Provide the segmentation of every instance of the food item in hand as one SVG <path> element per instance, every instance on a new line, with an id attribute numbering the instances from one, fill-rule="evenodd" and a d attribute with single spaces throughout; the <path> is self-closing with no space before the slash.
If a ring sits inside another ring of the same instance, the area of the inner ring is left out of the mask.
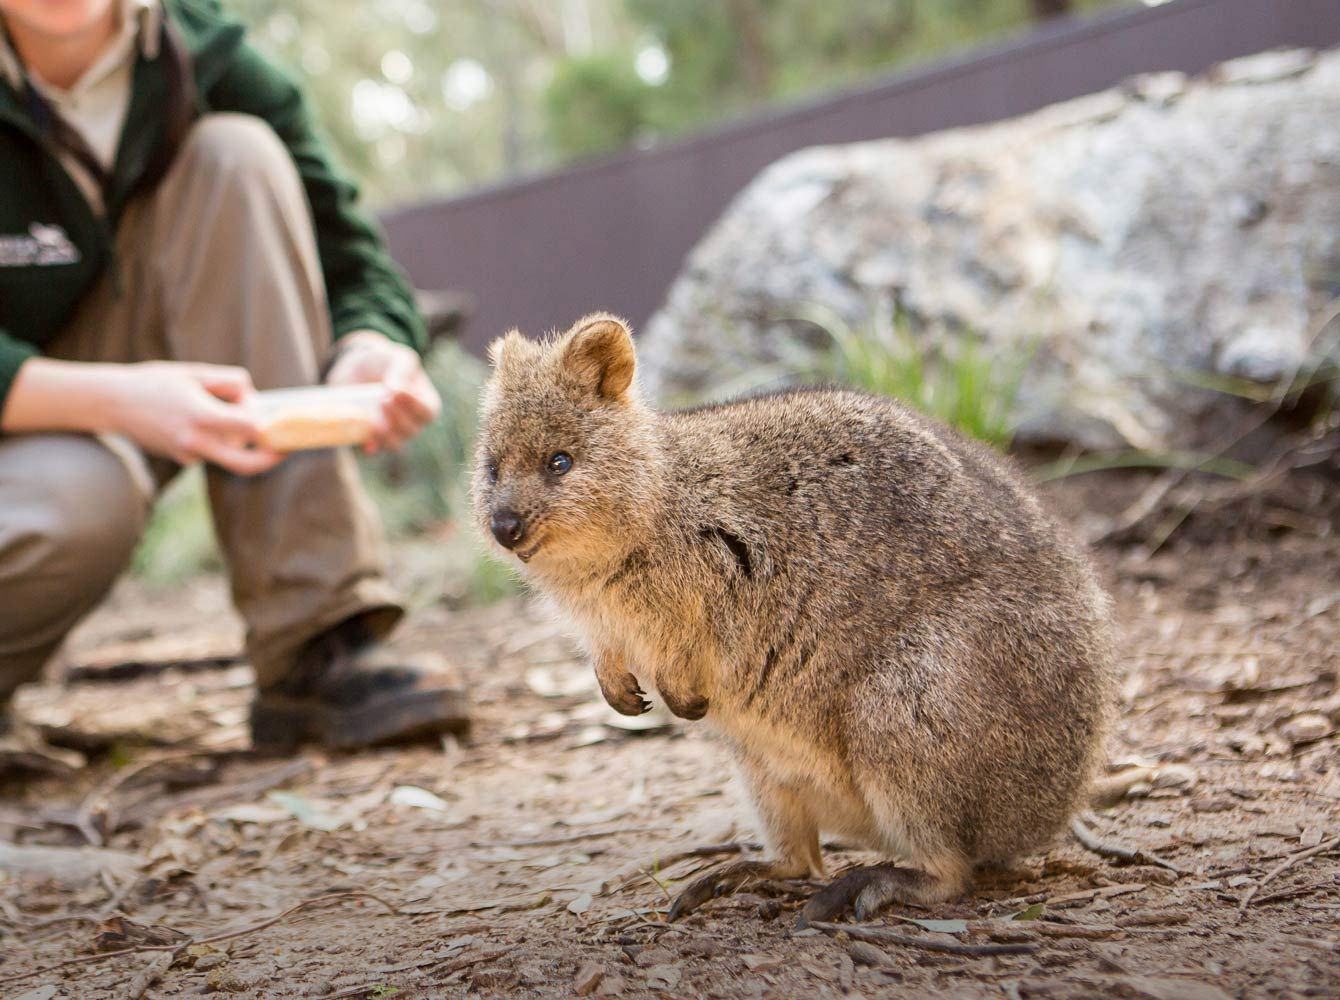
<path id="1" fill-rule="evenodd" d="M 324 386 L 266 391 L 257 394 L 254 403 L 260 414 L 261 446 L 276 451 L 286 452 L 362 444 L 369 438 L 375 426 L 384 390 L 381 385 L 357 385 L 353 386 Z"/>

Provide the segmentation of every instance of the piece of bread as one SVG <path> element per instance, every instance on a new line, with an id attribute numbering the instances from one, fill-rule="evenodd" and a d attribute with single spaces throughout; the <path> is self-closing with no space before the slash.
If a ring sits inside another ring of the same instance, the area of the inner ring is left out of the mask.
<path id="1" fill-rule="evenodd" d="M 263 391 L 255 395 L 254 406 L 259 418 L 260 445 L 271 450 L 287 452 L 363 444 L 371 436 L 379 416 L 384 390 L 378 384 L 343 386 L 313 386 Z"/>
<path id="2" fill-rule="evenodd" d="M 372 433 L 372 422 L 365 414 L 352 412 L 323 414 L 298 412 L 288 412 L 278 416 L 261 428 L 260 444 L 270 450 L 286 452 L 363 444 Z"/>

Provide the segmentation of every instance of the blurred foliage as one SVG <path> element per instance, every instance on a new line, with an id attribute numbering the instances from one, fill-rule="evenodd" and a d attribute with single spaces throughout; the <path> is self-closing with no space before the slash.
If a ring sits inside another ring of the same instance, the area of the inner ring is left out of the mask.
<path id="1" fill-rule="evenodd" d="M 210 520 L 203 471 L 197 467 L 185 471 L 165 490 L 156 506 L 144 536 L 132 559 L 131 570 L 137 576 L 165 586 L 173 585 L 202 571 L 222 568 L 222 563 Z"/>
<path id="2" fill-rule="evenodd" d="M 470 516 L 470 478 L 473 470 L 478 398 L 488 372 L 487 366 L 453 342 L 437 346 L 425 364 L 443 400 L 442 414 L 400 453 L 380 455 L 363 461 L 364 476 L 392 535 L 423 532 L 451 519 L 467 523 Z"/>
<path id="3" fill-rule="evenodd" d="M 252 39 L 302 81 L 341 159 L 361 179 L 374 205 L 446 193 L 635 145 L 645 145 L 771 105 L 857 84 L 877 74 L 1020 30 L 1058 5 L 1079 13 L 1136 0 L 707 0 L 346 0 L 334 5 L 313 0 L 224 0 L 252 30 Z"/>
<path id="4" fill-rule="evenodd" d="M 831 350 L 823 352 L 820 375 L 828 381 L 895 398 L 967 435 L 1004 450 L 1011 444 L 1017 425 L 1015 406 L 1020 386 L 1034 353 L 1031 349 L 1007 354 L 989 348 L 970 330 L 951 337 L 919 335 L 906 315 L 893 308 L 875 310 L 872 322 L 856 328 L 829 310 L 811 307 L 802 310 L 800 318 L 818 329 L 831 343 Z"/>
<path id="5" fill-rule="evenodd" d="M 557 149 L 572 157 L 586 157 L 619 147 L 648 127 L 647 102 L 651 88 L 638 74 L 630 62 L 611 53 L 566 60 L 559 64 L 544 97 L 549 134 Z"/>

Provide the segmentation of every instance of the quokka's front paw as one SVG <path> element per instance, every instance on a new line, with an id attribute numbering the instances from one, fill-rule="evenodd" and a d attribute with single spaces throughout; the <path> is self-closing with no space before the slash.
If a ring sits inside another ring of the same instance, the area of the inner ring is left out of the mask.
<path id="1" fill-rule="evenodd" d="M 641 689 L 635 676 L 630 672 L 625 671 L 611 679 L 598 675 L 603 696 L 610 706 L 623 715 L 638 716 L 650 710 L 652 706 L 644 697 L 645 692 Z"/>
<path id="2" fill-rule="evenodd" d="M 705 697 L 695 694 L 682 695 L 677 692 L 661 689 L 660 693 L 667 707 L 675 716 L 692 721 L 700 720 L 707 714 L 709 706 L 709 700 Z"/>

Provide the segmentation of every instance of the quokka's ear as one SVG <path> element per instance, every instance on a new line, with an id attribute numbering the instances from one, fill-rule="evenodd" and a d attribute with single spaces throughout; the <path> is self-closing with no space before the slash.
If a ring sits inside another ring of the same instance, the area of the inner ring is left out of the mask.
<path id="1" fill-rule="evenodd" d="M 488 361 L 496 368 L 502 368 L 509 358 L 517 357 L 519 351 L 529 343 L 525 337 L 516 329 L 512 329 L 502 336 L 497 338 L 490 343 L 487 350 Z"/>
<path id="2" fill-rule="evenodd" d="M 635 366 L 635 355 L 631 334 L 626 324 L 618 318 L 609 314 L 597 313 L 585 317 L 576 323 L 566 336 L 562 357 L 564 366 L 588 389 L 601 397 L 613 400 L 622 398 L 632 383 Z"/>

